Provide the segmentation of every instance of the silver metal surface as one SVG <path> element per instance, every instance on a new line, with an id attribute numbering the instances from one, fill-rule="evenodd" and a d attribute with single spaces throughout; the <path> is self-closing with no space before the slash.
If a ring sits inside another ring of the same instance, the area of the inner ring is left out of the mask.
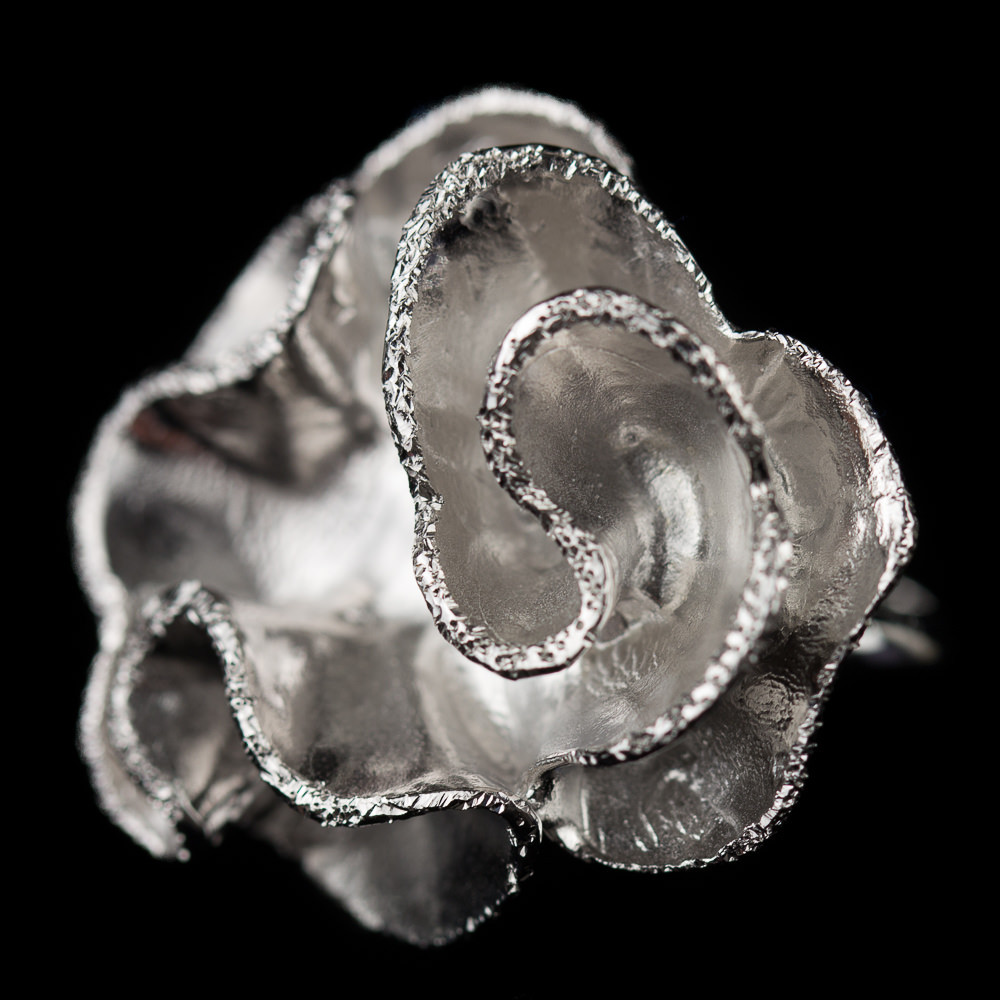
<path id="1" fill-rule="evenodd" d="M 544 832 L 575 853 L 620 868 L 663 870 L 737 856 L 761 841 L 797 794 L 818 712 L 832 674 L 911 553 L 915 525 L 895 460 L 864 399 L 819 355 L 779 334 L 735 332 L 715 306 L 708 283 L 673 229 L 628 180 L 629 159 L 606 133 L 569 104 L 500 88 L 455 100 L 408 127 L 278 230 L 245 271 L 180 364 L 130 389 L 99 430 L 75 502 L 79 571 L 102 628 L 81 724 L 82 744 L 103 808 L 154 855 L 183 857 L 186 823 L 213 835 L 239 823 L 290 856 L 366 925 L 418 943 L 441 943 L 479 924 L 519 885 Z"/>

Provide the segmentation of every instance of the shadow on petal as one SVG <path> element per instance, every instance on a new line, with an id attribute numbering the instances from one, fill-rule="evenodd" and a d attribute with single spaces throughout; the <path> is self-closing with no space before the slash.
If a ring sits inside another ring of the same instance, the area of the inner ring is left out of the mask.
<path id="1" fill-rule="evenodd" d="M 299 861 L 306 872 L 368 929 L 385 932 L 419 945 L 443 944 L 470 930 L 492 915 L 517 883 L 505 877 L 511 848 L 508 823 L 491 811 L 479 809 L 463 811 L 453 809 L 414 817 L 404 821 L 354 828 L 322 827 L 287 810 L 275 811 L 257 825 L 257 833 L 290 857 Z"/>

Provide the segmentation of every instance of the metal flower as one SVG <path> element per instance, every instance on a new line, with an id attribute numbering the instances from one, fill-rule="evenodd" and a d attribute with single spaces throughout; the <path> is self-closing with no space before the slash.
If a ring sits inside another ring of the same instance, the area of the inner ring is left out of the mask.
<path id="1" fill-rule="evenodd" d="M 114 820 L 156 855 L 183 857 L 185 823 L 212 835 L 238 822 L 290 855 L 365 924 L 420 943 L 441 942 L 476 926 L 517 886 L 544 831 L 574 853 L 618 867 L 659 871 L 738 856 L 759 843 L 796 796 L 817 714 L 832 674 L 911 552 L 914 522 L 895 461 L 865 401 L 819 355 L 779 334 L 735 332 L 715 307 L 708 284 L 675 232 L 628 180 L 629 160 L 613 140 L 572 106 L 538 95 L 491 89 L 451 102 L 410 126 L 278 231 L 249 266 L 181 363 L 130 390 L 100 429 L 77 496 L 78 566 L 102 627 L 82 720 L 82 744 L 102 803 Z"/>

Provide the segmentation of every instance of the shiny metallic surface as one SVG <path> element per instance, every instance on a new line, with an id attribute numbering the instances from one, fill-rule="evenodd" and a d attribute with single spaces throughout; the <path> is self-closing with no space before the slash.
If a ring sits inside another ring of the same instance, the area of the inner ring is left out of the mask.
<path id="1" fill-rule="evenodd" d="M 488 917 L 527 873 L 543 830 L 573 852 L 618 868 L 663 870 L 734 857 L 759 843 L 797 795 L 817 715 L 833 672 L 911 552 L 914 522 L 894 458 L 863 398 L 817 354 L 782 335 L 735 332 L 715 306 L 708 283 L 673 230 L 627 179 L 628 159 L 613 140 L 569 104 L 498 89 L 458 100 L 410 126 L 274 234 L 180 363 L 129 391 L 99 431 L 76 501 L 79 569 L 102 628 L 81 727 L 84 751 L 105 810 L 153 854 L 183 857 L 185 823 L 212 835 L 240 823 L 294 858 L 364 924 L 421 944 L 444 942 Z"/>

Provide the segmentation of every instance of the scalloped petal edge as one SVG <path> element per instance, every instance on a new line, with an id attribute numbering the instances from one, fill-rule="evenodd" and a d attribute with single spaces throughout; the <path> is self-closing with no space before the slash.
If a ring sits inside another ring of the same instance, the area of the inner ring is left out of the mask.
<path id="1" fill-rule="evenodd" d="M 747 459 L 753 524 L 752 557 L 750 570 L 729 630 L 718 654 L 706 663 L 702 682 L 647 728 L 633 732 L 608 747 L 579 750 L 538 762 L 537 771 L 566 763 L 595 764 L 633 759 L 644 755 L 674 737 L 712 705 L 750 655 L 780 605 L 787 582 L 783 573 L 792 551 L 769 484 L 760 424 L 728 369 L 716 360 L 714 352 L 664 311 L 632 295 L 608 289 L 578 289 L 537 304 L 515 323 L 500 347 L 488 380 L 480 419 L 482 441 L 488 464 L 498 481 L 517 503 L 543 521 L 548 534 L 558 543 L 577 575 L 582 595 L 590 585 L 598 592 L 594 604 L 604 605 L 603 576 L 589 563 L 590 550 L 599 548 L 588 533 L 576 527 L 570 514 L 560 509 L 532 479 L 519 454 L 513 426 L 513 383 L 546 341 L 568 326 L 590 321 L 620 325 L 674 357 L 713 401 Z M 579 653 L 594 639 L 582 614 L 572 628 L 582 637 Z"/>

